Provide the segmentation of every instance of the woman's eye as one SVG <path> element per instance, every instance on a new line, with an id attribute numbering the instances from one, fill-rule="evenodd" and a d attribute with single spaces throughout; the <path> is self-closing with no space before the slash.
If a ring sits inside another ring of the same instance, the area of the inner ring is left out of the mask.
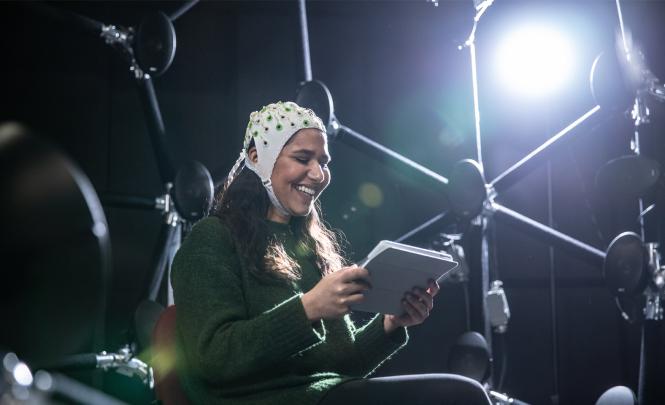
<path id="1" fill-rule="evenodd" d="M 295 159 L 299 162 L 305 164 L 307 164 L 309 160 L 310 159 L 297 157 Z"/>

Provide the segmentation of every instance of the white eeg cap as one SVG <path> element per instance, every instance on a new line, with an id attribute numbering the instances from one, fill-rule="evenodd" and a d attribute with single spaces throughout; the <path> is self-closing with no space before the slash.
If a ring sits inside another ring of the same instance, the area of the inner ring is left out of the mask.
<path id="1" fill-rule="evenodd" d="M 277 102 L 265 106 L 258 111 L 252 112 L 246 130 L 243 146 L 239 157 L 228 175 L 225 188 L 229 186 L 241 169 L 242 163 L 259 176 L 273 204 L 282 214 L 291 215 L 282 205 L 276 197 L 272 188 L 271 179 L 273 169 L 276 161 L 283 147 L 296 132 L 302 129 L 309 128 L 320 129 L 325 135 L 326 131 L 320 118 L 310 109 L 303 108 L 292 102 Z M 252 163 L 247 155 L 252 139 L 256 148 L 258 158 L 256 164 Z"/>

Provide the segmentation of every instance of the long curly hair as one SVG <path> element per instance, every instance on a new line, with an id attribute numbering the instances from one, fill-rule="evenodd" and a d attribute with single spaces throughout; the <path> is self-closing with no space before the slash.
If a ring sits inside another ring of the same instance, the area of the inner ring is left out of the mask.
<path id="1" fill-rule="evenodd" d="M 234 238 L 241 257 L 250 272 L 261 278 L 269 277 L 288 280 L 296 280 L 300 278 L 300 268 L 296 261 L 288 255 L 282 243 L 271 236 L 268 228 L 267 217 L 271 203 L 269 197 L 258 176 L 250 170 L 246 169 L 240 172 L 228 186 L 218 191 L 211 213 L 216 216 L 229 227 Z M 292 217 L 288 225 L 313 258 L 322 275 L 338 270 L 345 264 L 337 234 L 328 228 L 321 218 L 320 203 L 317 201 L 313 210 L 305 217 Z"/>

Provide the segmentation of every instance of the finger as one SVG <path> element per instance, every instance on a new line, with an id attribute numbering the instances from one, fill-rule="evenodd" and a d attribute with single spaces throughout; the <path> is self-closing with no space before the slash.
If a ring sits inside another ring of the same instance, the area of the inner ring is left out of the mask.
<path id="1" fill-rule="evenodd" d="M 344 295 L 350 295 L 359 293 L 363 293 L 371 289 L 371 286 L 363 281 L 351 281 L 351 282 L 344 284 L 340 291 Z"/>
<path id="2" fill-rule="evenodd" d="M 427 290 L 429 294 L 433 297 L 437 295 L 440 290 L 440 287 L 437 281 L 430 279 L 428 283 L 428 288 Z"/>
<path id="3" fill-rule="evenodd" d="M 421 301 L 414 295 L 408 292 L 405 296 L 408 303 L 414 308 L 417 313 L 417 319 L 423 319 L 427 317 L 429 313 L 429 311 L 425 304 Z"/>
<path id="4" fill-rule="evenodd" d="M 371 281 L 369 273 L 367 269 L 359 267 L 354 267 L 352 268 L 348 268 L 343 272 L 341 276 L 343 281 L 348 282 L 354 280 L 361 280 L 371 285 Z"/>
<path id="5" fill-rule="evenodd" d="M 420 288 L 413 288 L 412 292 L 418 299 L 424 303 L 428 311 L 430 311 L 433 307 L 433 297 L 429 294 Z"/>
<path id="6" fill-rule="evenodd" d="M 353 279 L 347 284 L 359 286 L 360 288 L 364 290 L 368 290 L 372 287 L 370 283 L 363 279 Z"/>
<path id="7" fill-rule="evenodd" d="M 350 305 L 357 304 L 361 302 L 366 298 L 363 294 L 352 294 L 354 295 L 349 295 L 345 300 L 345 304 Z"/>
<path id="8" fill-rule="evenodd" d="M 416 308 L 406 299 L 406 298 L 402 300 L 402 306 L 406 313 L 410 319 L 411 322 L 415 322 L 417 323 L 422 322 L 422 320 L 421 316 Z"/>

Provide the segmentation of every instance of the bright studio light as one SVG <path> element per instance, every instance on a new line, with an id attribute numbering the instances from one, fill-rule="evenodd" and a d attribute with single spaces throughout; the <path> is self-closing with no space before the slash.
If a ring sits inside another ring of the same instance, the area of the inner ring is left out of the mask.
<path id="1" fill-rule="evenodd" d="M 550 94 L 561 88 L 570 75 L 573 63 L 573 54 L 571 44 L 563 34 L 553 29 L 540 26 L 528 26 L 514 31 L 506 36 L 499 45 L 496 60 L 500 81 L 511 91 L 526 96 L 542 96 Z"/>

